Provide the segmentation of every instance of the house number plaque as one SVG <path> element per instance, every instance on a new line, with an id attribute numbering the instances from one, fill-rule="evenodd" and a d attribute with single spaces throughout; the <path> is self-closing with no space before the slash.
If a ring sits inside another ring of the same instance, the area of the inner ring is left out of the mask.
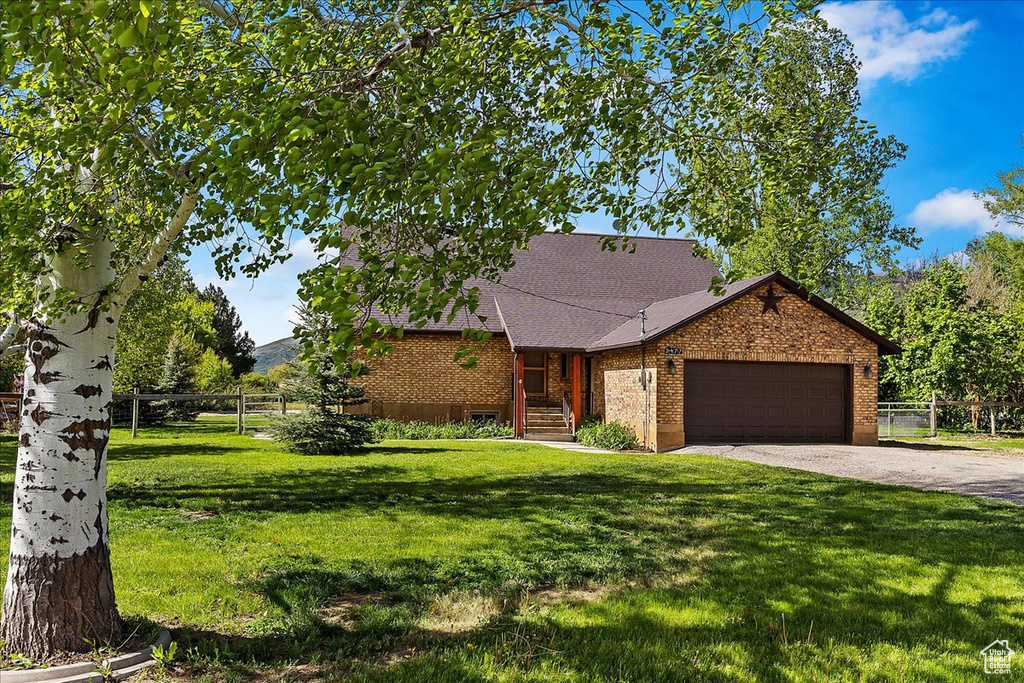
<path id="1" fill-rule="evenodd" d="M 664 352 L 668 355 L 683 355 L 683 349 L 679 347 L 665 347 Z"/>

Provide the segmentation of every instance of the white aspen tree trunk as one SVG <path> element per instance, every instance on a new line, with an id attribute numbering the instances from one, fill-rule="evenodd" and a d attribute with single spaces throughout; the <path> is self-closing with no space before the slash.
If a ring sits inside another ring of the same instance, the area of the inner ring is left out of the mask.
<path id="1" fill-rule="evenodd" d="M 120 620 L 115 601 L 108 540 L 108 518 L 106 496 L 106 456 L 111 424 L 113 357 L 119 310 L 115 307 L 104 310 L 115 277 L 110 265 L 110 245 L 101 242 L 94 250 L 90 266 L 75 265 L 72 255 L 55 258 L 48 286 L 75 290 L 87 306 L 84 312 L 61 316 L 37 316 L 29 325 L 22 417 L 15 481 L 9 569 L 4 594 L 0 639 L 8 649 L 34 658 L 45 658 L 60 650 L 81 651 L 90 649 L 84 639 L 114 643 L 120 634 Z"/>

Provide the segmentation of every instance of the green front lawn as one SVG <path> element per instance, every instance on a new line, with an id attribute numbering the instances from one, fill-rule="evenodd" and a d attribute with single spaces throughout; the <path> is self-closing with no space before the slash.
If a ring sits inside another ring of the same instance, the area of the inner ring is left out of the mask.
<path id="1" fill-rule="evenodd" d="M 1024 509 L 965 497 L 893 488 L 722 459 L 680 455 L 582 454 L 510 442 L 388 442 L 354 457 L 300 457 L 266 442 L 231 434 L 226 426 L 209 423 L 175 429 L 145 430 L 135 442 L 117 432 L 111 452 L 110 485 L 113 560 L 122 613 L 134 622 L 171 625 L 186 659 L 174 677 L 192 681 L 238 680 L 469 681 L 899 681 L 984 680 L 979 650 L 998 637 L 1024 652 Z M 10 500 L 15 441 L 0 439 L 2 501 Z M 0 524 L 9 525 L 10 505 L 0 506 Z"/>
<path id="2" fill-rule="evenodd" d="M 976 433 L 968 434 L 945 433 L 940 431 L 937 437 L 897 437 L 883 438 L 883 443 L 891 443 L 896 446 L 901 442 L 934 446 L 939 449 L 948 448 L 954 448 L 977 451 L 978 455 L 994 455 L 1024 457 L 1024 436 L 1018 433 L 998 435 L 994 438 L 987 434 Z"/>

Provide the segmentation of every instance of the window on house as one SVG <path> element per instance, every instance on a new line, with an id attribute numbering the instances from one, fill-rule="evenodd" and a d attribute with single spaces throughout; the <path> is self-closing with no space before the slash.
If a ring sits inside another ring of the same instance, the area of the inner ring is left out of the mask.
<path id="1" fill-rule="evenodd" d="M 523 354 L 524 366 L 524 383 L 525 393 L 529 396 L 544 396 L 547 392 L 547 356 L 544 352 L 532 351 L 528 351 Z"/>
<path id="2" fill-rule="evenodd" d="M 561 353 L 561 379 L 568 379 L 569 375 L 569 355 L 566 353 Z"/>
<path id="3" fill-rule="evenodd" d="M 469 411 L 469 417 L 470 421 L 476 423 L 496 423 L 499 419 L 499 413 L 496 411 Z"/>

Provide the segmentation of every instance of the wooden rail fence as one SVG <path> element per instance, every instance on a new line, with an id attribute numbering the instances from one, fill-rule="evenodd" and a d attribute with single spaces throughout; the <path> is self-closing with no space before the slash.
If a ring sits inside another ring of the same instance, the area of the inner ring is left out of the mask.
<path id="1" fill-rule="evenodd" d="M 113 401 L 126 401 L 131 403 L 131 425 L 132 439 L 138 434 L 141 403 L 147 401 L 195 401 L 199 402 L 220 401 L 232 402 L 236 404 L 236 431 L 240 434 L 246 433 L 248 424 L 255 429 L 268 423 L 270 414 L 287 414 L 287 402 L 283 396 L 266 394 L 245 394 L 240 387 L 236 393 L 228 394 L 202 394 L 184 393 L 178 394 L 156 393 L 142 393 L 137 389 L 132 393 L 119 393 L 113 395 Z M 21 405 L 21 395 L 17 393 L 0 393 L 0 424 L 16 424 L 20 421 Z"/>

